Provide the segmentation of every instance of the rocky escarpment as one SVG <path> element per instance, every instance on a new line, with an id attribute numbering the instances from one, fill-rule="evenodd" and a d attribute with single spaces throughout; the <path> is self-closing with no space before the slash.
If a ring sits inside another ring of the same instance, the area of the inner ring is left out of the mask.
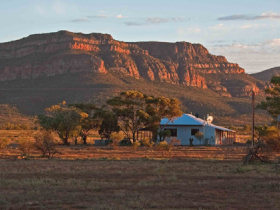
<path id="1" fill-rule="evenodd" d="M 158 81 L 202 88 L 209 88 L 225 96 L 239 96 L 248 95 L 247 89 L 253 88 L 257 91 L 259 90 L 254 79 L 250 77 L 246 76 L 243 69 L 236 64 L 230 63 L 222 56 L 215 56 L 210 54 L 206 48 L 199 44 L 193 44 L 186 42 L 169 43 L 157 42 L 137 42 L 131 43 L 121 42 L 113 39 L 111 35 L 94 33 L 90 34 L 73 33 L 66 31 L 62 31 L 55 33 L 32 35 L 26 38 L 19 40 L 0 44 L 0 81 L 6 81 L 20 79 L 32 79 L 40 77 L 79 72 L 96 72 L 106 74 L 112 72 L 119 74 L 124 74 L 138 79 L 142 78 L 153 81 Z M 233 83 L 226 82 L 234 75 L 239 75 L 235 78 L 238 84 L 235 88 Z"/>

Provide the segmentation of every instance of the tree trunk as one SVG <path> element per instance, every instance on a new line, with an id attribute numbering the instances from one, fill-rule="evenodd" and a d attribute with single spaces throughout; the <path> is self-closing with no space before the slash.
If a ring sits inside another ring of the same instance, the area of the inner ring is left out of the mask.
<path id="1" fill-rule="evenodd" d="M 152 133 L 152 140 L 155 142 L 157 142 L 158 138 L 157 139 L 158 135 L 158 130 L 156 129 L 155 131 L 153 128 Z M 161 141 L 161 136 L 159 136 L 160 138 Z"/>
<path id="2" fill-rule="evenodd" d="M 68 137 L 64 137 L 66 138 L 63 138 L 63 144 L 66 145 L 70 145 L 68 141 Z"/>
<path id="3" fill-rule="evenodd" d="M 83 140 L 83 144 L 86 145 L 87 143 L 87 136 L 85 135 L 84 134 L 82 138 Z"/>
<path id="4" fill-rule="evenodd" d="M 135 132 L 132 133 L 133 142 L 136 142 Z"/>

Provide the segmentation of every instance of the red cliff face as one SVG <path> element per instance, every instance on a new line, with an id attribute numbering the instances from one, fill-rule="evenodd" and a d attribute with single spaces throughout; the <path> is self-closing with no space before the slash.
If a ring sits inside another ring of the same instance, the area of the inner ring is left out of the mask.
<path id="1" fill-rule="evenodd" d="M 96 72 L 101 73 L 116 72 L 137 78 L 142 78 L 153 81 L 159 81 L 203 88 L 210 88 L 217 92 L 221 92 L 221 95 L 234 95 L 236 93 L 230 94 L 230 88 L 218 81 L 219 86 L 213 86 L 213 80 L 210 75 L 245 75 L 244 70 L 238 66 L 238 64 L 229 63 L 225 57 L 211 55 L 206 48 L 199 44 L 193 44 L 185 42 L 170 43 L 156 42 L 143 42 L 127 43 L 114 40 L 111 35 L 94 33 L 95 34 L 87 34 L 73 33 L 65 31 L 61 31 L 56 33 L 32 35 L 26 38 L 16 41 L 0 44 L 0 81 L 20 79 L 30 79 L 45 76 L 53 76 L 61 74 L 79 72 Z M 234 89 L 245 93 L 254 83 L 246 83 Z"/>

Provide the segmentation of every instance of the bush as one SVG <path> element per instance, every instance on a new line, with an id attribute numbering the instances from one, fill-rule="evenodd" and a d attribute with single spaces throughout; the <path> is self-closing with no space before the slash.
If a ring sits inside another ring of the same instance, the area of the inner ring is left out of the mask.
<path id="1" fill-rule="evenodd" d="M 176 139 L 177 138 L 172 138 L 170 142 L 164 141 L 161 142 L 157 144 L 157 148 L 158 150 L 162 150 L 171 151 L 175 145 L 180 145 L 180 140 Z"/>
<path id="2" fill-rule="evenodd" d="M 117 132 L 112 132 L 110 136 L 111 144 L 114 146 L 116 146 L 120 144 L 121 140 L 125 139 L 124 138 L 124 137 L 123 133 Z"/>
<path id="3" fill-rule="evenodd" d="M 57 142 L 55 137 L 52 132 L 46 131 L 41 131 L 34 136 L 35 141 L 34 144 L 34 148 L 41 152 L 41 153 L 43 157 L 47 157 L 49 159 L 53 158 L 53 157 L 57 152 L 56 148 Z"/>
<path id="4" fill-rule="evenodd" d="M 279 130 L 277 127 L 273 126 L 267 127 L 269 126 L 261 126 L 256 128 L 256 130 L 258 135 L 258 139 L 255 143 L 254 146 L 249 148 L 248 150 L 248 154 L 244 157 L 243 162 L 246 164 L 251 163 L 257 161 L 267 162 L 270 158 L 273 158 L 274 152 L 279 152 L 280 150 L 280 139 Z"/>
<path id="5" fill-rule="evenodd" d="M 171 135 L 171 131 L 169 130 L 161 130 L 158 132 L 159 140 L 161 141 L 163 141 L 167 138 L 165 137 L 170 137 Z"/>
<path id="6" fill-rule="evenodd" d="M 121 146 L 132 146 L 132 140 L 127 138 L 124 139 L 119 142 L 120 147 Z"/>
<path id="7" fill-rule="evenodd" d="M 279 152 L 280 150 L 280 137 L 275 138 L 267 137 L 265 139 L 264 137 L 264 141 L 265 145 L 269 148 L 268 149 L 274 152 Z"/>
<path id="8" fill-rule="evenodd" d="M 1 140 L 0 141 L 0 150 L 5 149 L 7 146 L 9 142 L 7 139 L 3 139 Z"/>
<path id="9" fill-rule="evenodd" d="M 135 150 L 142 144 L 140 142 L 136 141 L 135 142 L 134 141 L 132 145 L 134 149 Z"/>
<path id="10" fill-rule="evenodd" d="M 152 139 L 146 138 L 144 138 L 144 139 L 140 141 L 141 145 L 147 147 L 151 147 L 155 144 L 150 140 Z"/>
<path id="11" fill-rule="evenodd" d="M 170 149 L 170 147 L 167 141 L 163 141 L 159 142 L 156 146 L 156 148 L 159 150 L 164 150 L 169 151 Z"/>
<path id="12" fill-rule="evenodd" d="M 32 141 L 24 139 L 20 139 L 22 140 L 18 140 L 18 149 L 19 149 L 21 153 L 21 157 L 24 159 L 28 159 L 30 156 L 30 154 L 32 150 L 34 147 L 34 143 Z"/>
<path id="13" fill-rule="evenodd" d="M 262 142 L 264 146 L 264 149 L 268 151 L 268 150 L 273 151 L 275 152 L 280 151 L 280 131 L 277 127 L 273 126 L 260 126 L 256 128 L 256 129 L 258 136 L 258 140 Z"/>

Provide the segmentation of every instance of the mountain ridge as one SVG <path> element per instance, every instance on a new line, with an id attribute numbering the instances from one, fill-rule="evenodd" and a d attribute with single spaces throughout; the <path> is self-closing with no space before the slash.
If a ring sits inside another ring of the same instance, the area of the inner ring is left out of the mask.
<path id="1" fill-rule="evenodd" d="M 253 89 L 258 93 L 259 89 L 262 85 L 249 76 L 245 76 L 241 85 L 240 78 L 236 77 L 237 85 L 233 88 L 226 84 L 227 78 L 220 81 L 211 79 L 209 75 L 220 74 L 224 76 L 245 75 L 244 69 L 233 63 L 229 63 L 224 56 L 216 56 L 209 53 L 207 49 L 200 44 L 192 44 L 188 42 L 177 42 L 173 43 L 165 42 L 125 42 L 114 40 L 112 36 L 108 34 L 95 33 L 85 34 L 66 31 L 60 31 L 52 33 L 31 35 L 22 39 L 10 42 L 0 43 L 0 81 L 6 81 L 20 79 L 32 79 L 43 76 L 53 76 L 66 73 L 87 72 L 95 72 L 102 73 L 115 72 L 131 76 L 137 79 L 142 78 L 152 81 L 158 81 L 202 88 L 209 88 L 224 96 L 245 96 L 249 94 L 248 89 Z"/>
<path id="2" fill-rule="evenodd" d="M 183 112 L 199 113 L 203 116 L 211 113 L 224 124 L 231 124 L 234 120 L 237 124 L 248 121 L 251 106 L 249 98 L 252 88 L 258 93 L 257 102 L 262 99 L 262 91 L 265 83 L 245 73 L 244 69 L 233 63 L 229 63 L 225 57 L 212 55 L 207 49 L 200 44 L 192 44 L 188 42 L 178 42 L 174 43 L 162 42 L 123 42 L 115 40 L 108 34 L 94 33 L 90 34 L 74 33 L 66 31 L 61 31 L 52 33 L 31 35 L 23 39 L 4 43 L 0 43 L 0 104 L 11 104 L 17 106 L 21 112 L 32 115 L 40 113 L 47 107 L 65 100 L 69 103 L 76 103 L 85 102 L 100 105 L 104 104 L 106 100 L 122 91 L 133 89 L 141 91 L 145 94 L 178 98 L 182 102 Z M 256 119 L 264 120 L 263 113 L 257 113 Z"/>

